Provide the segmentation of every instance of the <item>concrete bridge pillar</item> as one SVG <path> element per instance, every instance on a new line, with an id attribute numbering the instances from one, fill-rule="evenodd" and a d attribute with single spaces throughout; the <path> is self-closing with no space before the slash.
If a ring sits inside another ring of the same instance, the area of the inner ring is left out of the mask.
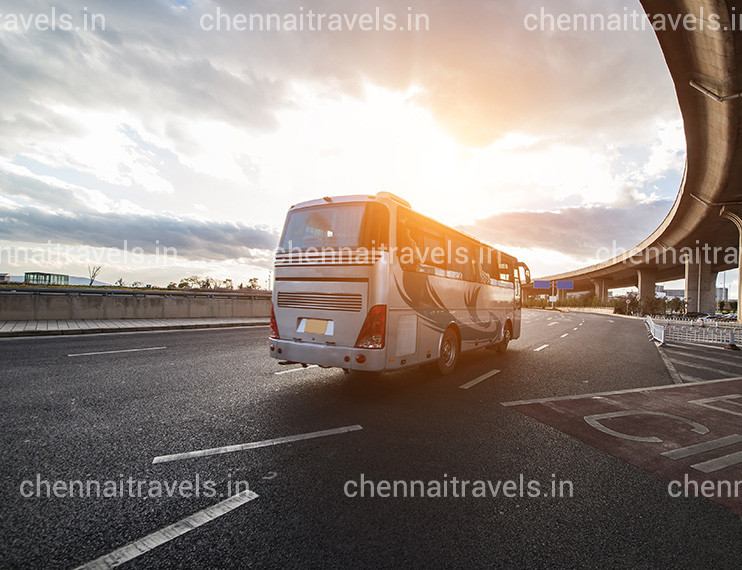
<path id="1" fill-rule="evenodd" d="M 637 276 L 639 295 L 639 300 L 642 301 L 648 299 L 654 299 L 656 295 L 656 282 L 657 270 L 652 268 L 643 268 L 637 270 Z"/>
<path id="2" fill-rule="evenodd" d="M 600 303 L 604 306 L 608 304 L 608 293 L 607 280 L 601 279 L 597 280 L 594 280 L 593 283 L 595 291 L 595 294 Z"/>
<path id="3" fill-rule="evenodd" d="M 742 323 L 742 310 L 740 310 L 740 305 L 742 302 L 742 256 L 742 230 L 742 218 L 739 207 L 735 208 L 738 211 L 731 211 L 729 206 L 723 206 L 721 212 L 721 216 L 733 222 L 738 229 L 739 239 L 737 252 L 738 270 L 738 285 L 737 298 L 738 302 L 737 319 L 737 323 Z"/>
<path id="4" fill-rule="evenodd" d="M 685 296 L 688 312 L 701 312 L 713 314 L 715 312 L 716 280 L 718 272 L 713 272 L 710 264 L 704 263 L 702 259 L 687 261 L 685 267 Z"/>

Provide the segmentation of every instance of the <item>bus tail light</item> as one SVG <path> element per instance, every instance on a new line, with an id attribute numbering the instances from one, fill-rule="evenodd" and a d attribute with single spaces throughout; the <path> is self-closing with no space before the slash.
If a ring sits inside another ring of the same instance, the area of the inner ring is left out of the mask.
<path id="1" fill-rule="evenodd" d="M 376 305 L 369 310 L 356 342 L 355 348 L 378 349 L 384 348 L 385 336 L 386 314 L 386 305 Z"/>
<path id="2" fill-rule="evenodd" d="M 273 304 L 271 304 L 270 325 L 271 332 L 270 333 L 270 338 L 278 339 L 280 338 L 274 311 Z"/>

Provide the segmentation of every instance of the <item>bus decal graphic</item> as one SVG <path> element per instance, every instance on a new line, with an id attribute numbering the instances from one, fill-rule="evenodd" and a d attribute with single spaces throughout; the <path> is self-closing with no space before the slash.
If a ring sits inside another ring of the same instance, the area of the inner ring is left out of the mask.
<path id="1" fill-rule="evenodd" d="M 449 324 L 454 323 L 458 327 L 461 334 L 462 340 L 473 340 L 482 338 L 482 333 L 498 333 L 500 321 L 494 312 L 488 311 L 489 321 L 484 321 L 479 317 L 476 308 L 480 287 L 465 294 L 464 303 L 471 318 L 478 327 L 474 327 L 461 321 L 447 309 L 430 282 L 429 275 L 409 272 L 403 272 L 402 277 L 402 287 L 395 275 L 394 277 L 395 285 L 404 302 L 424 320 L 436 330 L 442 332 Z"/>

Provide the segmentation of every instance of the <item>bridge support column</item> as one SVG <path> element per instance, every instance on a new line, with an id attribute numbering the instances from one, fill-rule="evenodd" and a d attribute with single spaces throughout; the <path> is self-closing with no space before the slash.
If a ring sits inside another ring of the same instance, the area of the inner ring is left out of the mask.
<path id="1" fill-rule="evenodd" d="M 656 294 L 656 279 L 657 273 L 656 269 L 645 268 L 637 270 L 637 275 L 639 295 L 639 301 L 650 300 L 655 298 Z"/>
<path id="2" fill-rule="evenodd" d="M 739 207 L 736 208 L 737 211 L 731 211 L 728 206 L 723 206 L 721 212 L 721 216 L 733 222 L 738 229 L 739 239 L 737 252 L 738 270 L 738 285 L 737 298 L 738 304 L 737 315 L 737 322 L 742 324 L 742 311 L 740 305 L 742 302 L 742 224 L 742 218 Z"/>
<path id="3" fill-rule="evenodd" d="M 605 307 L 608 303 L 608 292 L 607 281 L 603 279 L 593 281 L 596 296 L 600 303 Z"/>
<path id="4" fill-rule="evenodd" d="M 717 272 L 712 271 L 711 265 L 700 260 L 687 260 L 685 267 L 685 297 L 688 312 L 701 312 L 713 314 L 715 311 L 716 300 L 715 300 Z"/>

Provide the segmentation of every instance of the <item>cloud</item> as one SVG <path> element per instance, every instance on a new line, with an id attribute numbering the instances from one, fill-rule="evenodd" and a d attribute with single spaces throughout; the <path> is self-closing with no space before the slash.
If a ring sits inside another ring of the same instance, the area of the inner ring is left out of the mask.
<path id="1" fill-rule="evenodd" d="M 672 205 L 671 200 L 660 200 L 645 202 L 625 199 L 620 206 L 613 205 L 609 206 L 599 205 L 561 208 L 554 211 L 517 211 L 505 212 L 482 219 L 461 229 L 486 241 L 500 246 L 557 251 L 565 255 L 582 260 L 593 260 L 606 257 L 605 252 L 612 252 L 616 249 L 629 249 L 642 241 L 661 223 Z"/>
<path id="2" fill-rule="evenodd" d="M 295 85 L 307 82 L 320 85 L 329 98 L 340 93 L 362 97 L 364 81 L 401 91 L 415 84 L 421 89 L 416 102 L 429 108 L 443 126 L 467 144 L 486 145 L 512 129 L 580 138 L 635 138 L 637 131 L 647 133 L 647 117 L 678 115 L 672 86 L 653 32 L 528 32 L 523 25 L 526 14 L 539 12 L 544 3 L 534 0 L 506 3 L 464 1 L 455 3 L 411 1 L 409 13 L 426 15 L 430 30 L 415 32 L 277 32 L 201 31 L 200 17 L 220 10 L 226 15 L 306 12 L 304 2 L 290 1 L 277 2 L 195 2 L 187 9 L 176 9 L 161 2 L 87 3 L 87 11 L 106 15 L 106 32 L 46 31 L 4 36 L 0 43 L 0 104 L 12 118 L 5 124 L 21 137 L 22 128 L 68 132 L 66 122 L 46 102 L 106 111 L 126 109 L 154 129 L 169 127 L 172 135 L 179 129 L 171 123 L 202 117 L 261 132 L 277 129 L 276 112 L 296 105 Z M 381 0 L 372 5 L 325 0 L 311 3 L 314 13 L 373 13 L 376 8 L 405 22 L 408 12 L 397 1 Z M 641 11 L 639 2 L 627 1 L 608 6 L 576 0 L 548 4 L 554 13 Z M 24 4 L 11 2 L 6 11 L 28 11 Z M 52 3 L 39 2 L 38 12 L 51 11 Z"/>
<path id="3" fill-rule="evenodd" d="M 268 226 L 250 226 L 237 222 L 220 222 L 180 217 L 173 215 L 123 215 L 117 212 L 96 212 L 92 211 L 71 213 L 55 212 L 35 207 L 10 207 L 0 202 L 0 222 L 5 236 L 11 236 L 15 242 L 40 243 L 48 242 L 92 247 L 125 248 L 140 248 L 146 253 L 153 253 L 158 249 L 169 248 L 172 256 L 176 251 L 178 257 L 193 260 L 221 261 L 260 258 L 265 258 L 268 251 L 275 249 L 279 238 L 275 229 Z"/>

